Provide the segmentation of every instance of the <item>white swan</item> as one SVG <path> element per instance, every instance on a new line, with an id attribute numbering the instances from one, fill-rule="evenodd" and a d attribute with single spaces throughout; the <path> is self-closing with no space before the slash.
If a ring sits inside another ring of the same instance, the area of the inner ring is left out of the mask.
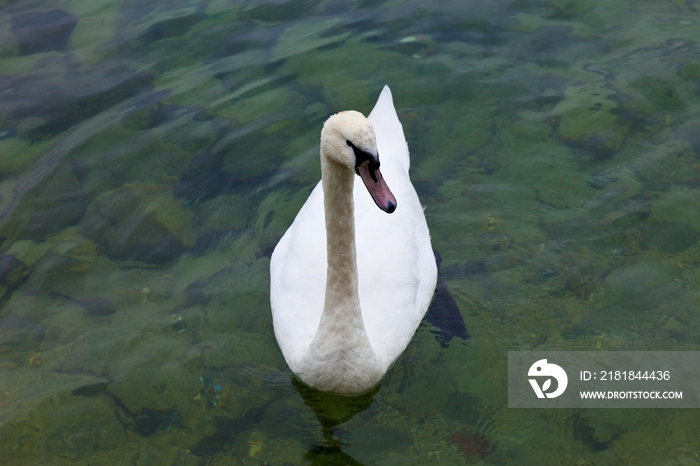
<path id="1" fill-rule="evenodd" d="M 393 104 L 390 89 L 386 85 L 368 118 L 355 111 L 340 112 L 327 120 L 321 132 L 321 156 L 322 178 L 271 255 L 271 308 L 276 339 L 291 370 L 306 384 L 323 391 L 346 395 L 360 394 L 375 386 L 408 344 L 428 307 L 436 286 L 437 268 L 422 207 L 408 175 L 410 163 L 407 144 Z"/>

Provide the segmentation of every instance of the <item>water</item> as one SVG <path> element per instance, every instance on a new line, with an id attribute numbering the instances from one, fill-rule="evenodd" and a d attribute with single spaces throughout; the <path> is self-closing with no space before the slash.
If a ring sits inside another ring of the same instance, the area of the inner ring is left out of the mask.
<path id="1" fill-rule="evenodd" d="M 698 350 L 700 131 L 700 4 L 696 1 L 465 1 L 155 0 L 6 0 L 0 2 L 0 390 L 0 463 L 11 465 L 39 464 L 403 464 L 697 464 L 700 427 L 695 410 L 508 410 L 505 361 L 509 350 Z M 319 397 L 294 383 L 273 338 L 269 309 L 269 255 L 319 177 L 318 136 L 327 115 L 348 108 L 368 113 L 384 84 L 390 84 L 412 153 L 412 178 L 423 203 L 447 290 L 455 300 L 473 340 L 454 339 L 443 349 L 426 321 L 377 391 L 356 401 Z"/>

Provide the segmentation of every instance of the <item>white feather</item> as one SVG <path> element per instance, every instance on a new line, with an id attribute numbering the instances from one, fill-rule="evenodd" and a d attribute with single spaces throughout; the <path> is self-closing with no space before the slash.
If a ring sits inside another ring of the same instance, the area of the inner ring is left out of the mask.
<path id="1" fill-rule="evenodd" d="M 398 202 L 395 212 L 388 214 L 377 207 L 359 176 L 355 176 L 353 190 L 357 268 L 360 309 L 365 331 L 376 358 L 359 351 L 357 359 L 347 361 L 351 367 L 338 369 L 337 364 L 310 351 L 310 344 L 319 330 L 326 290 L 327 256 L 323 185 L 319 182 L 276 247 L 271 258 L 271 306 L 276 339 L 289 366 L 305 383 L 320 389 L 346 394 L 362 393 L 376 384 L 407 346 L 429 305 L 436 286 L 437 270 L 423 209 L 408 174 L 410 163 L 406 140 L 393 104 L 391 91 L 386 85 L 368 119 L 374 128 L 382 175 Z M 330 345 L 338 351 L 351 350 L 357 339 L 347 334 L 333 334 Z M 335 322 L 342 329 L 349 327 L 345 322 Z M 329 386 L 327 378 L 339 380 Z"/>

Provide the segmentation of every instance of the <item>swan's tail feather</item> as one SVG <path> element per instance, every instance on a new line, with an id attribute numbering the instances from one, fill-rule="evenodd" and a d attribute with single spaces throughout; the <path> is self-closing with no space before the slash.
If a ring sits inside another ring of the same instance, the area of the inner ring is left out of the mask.
<path id="1" fill-rule="evenodd" d="M 407 172 L 410 167 L 410 161 L 408 149 L 402 126 L 398 118 L 393 102 L 392 94 L 389 86 L 385 85 L 373 109 L 369 114 L 368 118 L 373 125 L 377 136 L 377 144 L 382 162 L 388 158 L 398 161 L 401 166 Z"/>

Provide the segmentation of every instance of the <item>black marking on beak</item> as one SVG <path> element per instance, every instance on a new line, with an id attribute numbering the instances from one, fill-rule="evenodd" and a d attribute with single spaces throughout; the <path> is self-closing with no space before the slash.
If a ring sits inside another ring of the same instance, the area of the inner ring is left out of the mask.
<path id="1" fill-rule="evenodd" d="M 360 175 L 359 166 L 366 162 L 369 162 L 369 174 L 372 180 L 376 183 L 378 179 L 375 172 L 379 170 L 380 164 L 378 158 L 367 152 L 356 147 L 353 143 L 348 140 L 346 140 L 347 145 L 351 147 L 355 155 L 355 170 L 358 175 Z"/>

